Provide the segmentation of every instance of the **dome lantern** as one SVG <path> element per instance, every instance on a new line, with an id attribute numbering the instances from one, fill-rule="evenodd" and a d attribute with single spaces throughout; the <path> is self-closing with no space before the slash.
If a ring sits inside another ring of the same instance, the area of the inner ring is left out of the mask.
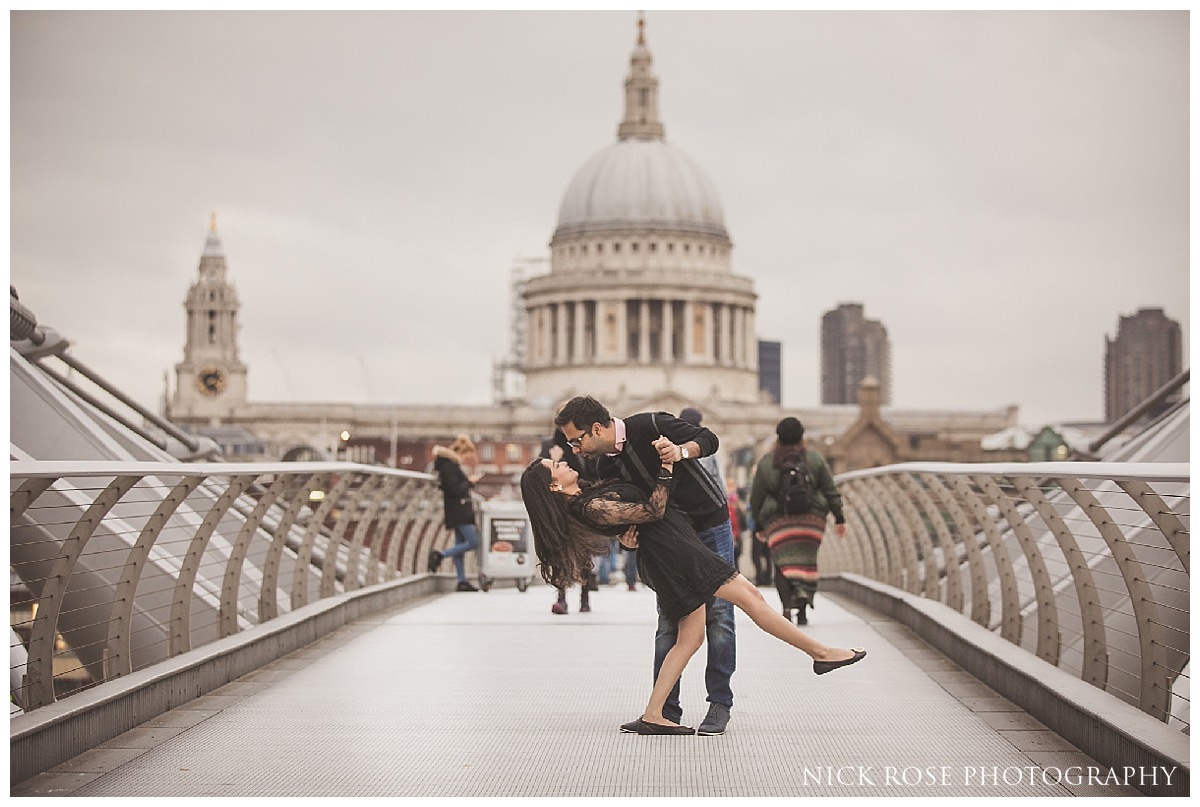
<path id="1" fill-rule="evenodd" d="M 639 14 L 637 43 L 632 55 L 630 73 L 625 83 L 625 116 L 618 128 L 618 139 L 623 140 L 635 139 L 644 140 L 663 140 L 664 128 L 658 113 L 658 81 L 652 72 L 652 58 L 645 44 L 644 28 L 645 22 L 643 17 Z"/>

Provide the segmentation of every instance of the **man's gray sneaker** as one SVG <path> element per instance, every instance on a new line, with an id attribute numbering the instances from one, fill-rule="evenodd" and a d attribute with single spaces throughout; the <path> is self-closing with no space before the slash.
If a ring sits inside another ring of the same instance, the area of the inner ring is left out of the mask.
<path id="1" fill-rule="evenodd" d="M 718 703 L 710 703 L 706 717 L 697 729 L 698 734 L 711 736 L 724 734 L 731 713 L 728 708 Z"/>

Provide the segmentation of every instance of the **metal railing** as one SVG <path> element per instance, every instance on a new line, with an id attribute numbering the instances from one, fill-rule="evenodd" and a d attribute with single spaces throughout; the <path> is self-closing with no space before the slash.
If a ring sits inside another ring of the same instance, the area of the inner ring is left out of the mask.
<path id="1" fill-rule="evenodd" d="M 10 463 L 11 698 L 14 708 L 30 711 L 80 690 L 148 666 L 270 620 L 317 600 L 422 571 L 427 552 L 449 537 L 442 524 L 442 496 L 435 479 L 426 474 L 344 463 L 227 464 L 15 461 Z"/>
<path id="2" fill-rule="evenodd" d="M 943 603 L 1048 662 L 1170 724 L 1190 732 L 1190 528 L 1189 466 L 1185 463 L 1146 464 L 1085 462 L 1012 464 L 904 464 L 842 474 L 836 480 L 844 499 L 848 527 L 846 539 L 826 538 L 821 556 L 821 573 L 852 572 Z"/>

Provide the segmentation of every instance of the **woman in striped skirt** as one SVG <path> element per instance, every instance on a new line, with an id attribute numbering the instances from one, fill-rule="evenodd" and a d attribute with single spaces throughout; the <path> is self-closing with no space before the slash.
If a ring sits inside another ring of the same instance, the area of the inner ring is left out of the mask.
<path id="1" fill-rule="evenodd" d="M 830 513 L 834 515 L 836 535 L 843 538 L 846 528 L 841 498 L 828 466 L 819 453 L 804 447 L 804 428 L 796 417 L 785 417 L 776 426 L 776 447 L 759 461 L 753 481 L 750 498 L 750 507 L 756 529 L 756 539 L 768 543 L 775 568 L 775 582 L 780 595 L 784 615 L 790 619 L 794 608 L 797 624 L 807 624 L 807 608 L 813 604 L 818 583 L 817 556 Z M 782 467 L 789 457 L 798 457 L 807 465 L 811 491 L 809 506 L 803 513 L 785 514 L 780 502 Z"/>

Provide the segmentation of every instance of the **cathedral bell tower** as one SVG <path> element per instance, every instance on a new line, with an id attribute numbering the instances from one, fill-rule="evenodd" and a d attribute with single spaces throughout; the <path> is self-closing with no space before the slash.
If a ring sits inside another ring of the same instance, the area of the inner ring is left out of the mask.
<path id="1" fill-rule="evenodd" d="M 189 289 L 185 303 L 187 315 L 186 337 L 183 360 L 175 366 L 176 382 L 170 415 L 178 420 L 208 419 L 211 426 L 233 416 L 236 408 L 246 402 L 246 367 L 239 358 L 237 337 L 238 331 L 237 315 L 240 305 L 234 288 L 227 276 L 227 264 L 216 228 L 216 217 L 214 212 L 200 261 L 198 279 Z"/>

